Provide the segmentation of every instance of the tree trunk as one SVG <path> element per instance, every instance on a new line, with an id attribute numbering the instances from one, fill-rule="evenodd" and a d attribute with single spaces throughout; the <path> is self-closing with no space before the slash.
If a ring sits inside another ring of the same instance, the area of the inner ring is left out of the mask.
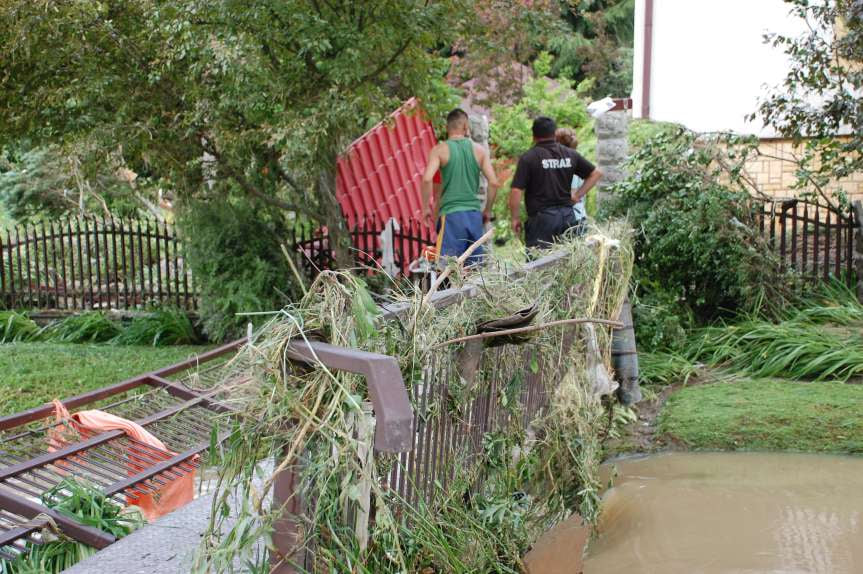
<path id="1" fill-rule="evenodd" d="M 322 171 L 318 179 L 319 196 L 322 203 L 322 214 L 328 230 L 329 245 L 333 252 L 336 268 L 345 269 L 352 267 L 354 263 L 351 251 L 351 239 L 339 204 L 336 197 L 336 184 L 335 167 Z"/>

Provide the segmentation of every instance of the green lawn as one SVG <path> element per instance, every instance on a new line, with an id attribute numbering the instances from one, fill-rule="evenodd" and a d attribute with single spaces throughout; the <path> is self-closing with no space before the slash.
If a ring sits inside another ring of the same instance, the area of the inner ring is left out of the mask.
<path id="1" fill-rule="evenodd" d="M 195 354 L 203 352 L 208 347 L 196 346 L 152 347 L 146 346 L 116 346 L 101 344 L 16 343 L 12 344 L 0 344 L 0 416 L 42 404 L 56 398 L 65 398 L 88 390 L 118 382 L 135 375 L 175 363 Z"/>
<path id="2" fill-rule="evenodd" d="M 734 450 L 779 450 L 863 454 L 863 386 L 829 382 L 815 383 L 800 383 L 777 380 L 738 379 L 732 382 L 722 382 L 684 388 L 671 395 L 658 418 L 659 437 L 676 439 L 691 449 Z"/>

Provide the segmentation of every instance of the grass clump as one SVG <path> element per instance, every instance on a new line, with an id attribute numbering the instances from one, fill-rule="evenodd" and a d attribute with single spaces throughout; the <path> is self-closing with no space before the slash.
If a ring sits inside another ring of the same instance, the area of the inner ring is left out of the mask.
<path id="1" fill-rule="evenodd" d="M 845 381 L 863 374 L 863 307 L 849 288 L 836 280 L 819 286 L 798 298 L 794 305 L 783 310 L 780 321 L 775 322 L 756 316 L 749 316 L 734 324 L 721 324 L 696 331 L 685 353 L 689 360 L 724 366 L 758 377 L 781 377 L 797 380 L 832 380 Z"/>
<path id="2" fill-rule="evenodd" d="M 0 311 L 0 343 L 7 343 L 34 340 L 39 337 L 39 328 L 37 324 L 25 314 L 17 311 Z"/>
<path id="3" fill-rule="evenodd" d="M 125 507 L 108 498 L 98 489 L 76 479 L 66 479 L 42 495 L 42 504 L 85 525 L 96 528 L 120 538 L 127 535 L 145 523 L 143 517 L 135 507 Z M 96 549 L 70 539 L 47 529 L 41 533 L 42 544 L 27 543 L 24 553 L 12 561 L 4 561 L 0 567 L 1 574 L 57 574 L 86 558 L 96 553 Z"/>
<path id="4" fill-rule="evenodd" d="M 135 318 L 111 341 L 117 344 L 126 345 L 149 345 L 156 346 L 197 344 L 200 340 L 194 326 L 186 313 L 178 309 L 165 308 L 156 310 L 152 313 L 145 316 Z"/>
<path id="5" fill-rule="evenodd" d="M 45 338 L 58 342 L 73 343 L 97 343 L 110 341 L 119 335 L 121 331 L 120 326 L 101 312 L 91 311 L 67 317 L 48 326 L 44 332 Z"/>
<path id="6" fill-rule="evenodd" d="M 702 370 L 703 366 L 690 360 L 685 356 L 678 353 L 656 351 L 658 352 L 640 352 L 638 357 L 640 378 L 643 384 L 650 385 L 669 385 L 675 383 L 685 384 Z"/>
<path id="7" fill-rule="evenodd" d="M 658 419 L 658 431 L 663 438 L 673 440 L 693 449 L 722 450 L 779 450 L 811 452 L 863 454 L 863 386 L 829 382 L 810 384 L 776 380 L 739 378 L 730 382 L 687 387 L 671 395 Z"/>
<path id="8" fill-rule="evenodd" d="M 574 239 L 560 246 L 567 255 L 554 267 L 520 276 L 507 275 L 505 263 L 494 261 L 469 276 L 459 271 L 451 277 L 454 287 L 471 281 L 478 295 L 439 309 L 425 303 L 420 293 L 409 291 L 395 295 L 406 310 L 399 319 L 384 320 L 361 279 L 348 273 L 323 272 L 300 303 L 276 314 L 243 351 L 252 365 L 252 383 L 229 394 L 244 414 L 225 444 L 213 515 L 196 561 L 195 572 L 226 572 L 239 560 L 254 568 L 266 568 L 255 551 L 255 542 L 269 534 L 278 515 L 265 503 L 274 477 L 268 473 L 256 481 L 260 461 L 274 456 L 282 468 L 304 461 L 298 484 L 305 500 L 314 501 L 298 519 L 304 544 L 314 548 L 315 569 L 361 573 L 412 572 L 521 572 L 520 558 L 539 534 L 575 510 L 591 521 L 599 514 L 600 433 L 607 418 L 587 372 L 585 329 L 564 347 L 564 328 L 541 329 L 523 345 L 503 345 L 484 351 L 475 377 L 470 367 L 435 371 L 431 365 L 458 364 L 464 344 L 442 344 L 456 337 L 473 334 L 477 325 L 536 303 L 536 324 L 572 316 L 615 317 L 628 289 L 632 257 L 626 229 L 614 225 L 585 239 Z M 368 394 L 363 377 L 324 368 L 295 369 L 283 359 L 291 340 L 315 337 L 335 345 L 392 355 L 398 360 L 419 426 L 447 422 L 455 427 L 472 419 L 475 401 L 482 400 L 509 414 L 483 436 L 447 444 L 452 463 L 439 462 L 438 481 L 425 484 L 418 503 L 380 486 L 392 475 L 414 476 L 397 456 L 377 454 L 371 466 L 363 464 L 362 444 L 355 439 L 356 423 Z M 543 361 L 549 408 L 536 416 L 529 432 L 524 428 L 521 398 L 528 373 L 537 373 Z M 352 525 L 346 524 L 362 484 L 369 486 L 375 510 L 367 547 L 360 548 Z M 609 365 L 611 328 L 595 327 L 602 362 Z M 234 527 L 224 521 L 231 508 L 239 515 Z M 491 372 L 501 385 L 495 393 L 488 392 Z"/>
<path id="9" fill-rule="evenodd" d="M 858 332 L 836 331 L 799 321 L 786 321 L 776 324 L 762 320 L 752 319 L 733 325 L 710 327 L 700 330 L 689 351 L 689 357 L 715 365 L 721 365 L 759 377 L 781 377 L 797 380 L 832 380 L 847 381 L 851 378 L 863 374 L 863 337 Z"/>

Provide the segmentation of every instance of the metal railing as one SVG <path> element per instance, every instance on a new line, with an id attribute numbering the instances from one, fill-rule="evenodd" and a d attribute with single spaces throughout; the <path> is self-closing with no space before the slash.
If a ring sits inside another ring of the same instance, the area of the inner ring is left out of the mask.
<path id="1" fill-rule="evenodd" d="M 424 223 L 413 219 L 400 222 L 394 219 L 383 221 L 374 217 L 360 222 L 350 231 L 352 255 L 355 267 L 373 270 L 385 269 L 390 266 L 389 272 L 398 272 L 405 276 L 411 276 L 410 264 L 421 256 L 424 249 L 434 244 L 432 230 Z M 291 232 L 291 239 L 305 275 L 312 278 L 321 271 L 336 269 L 335 256 L 329 242 L 328 234 L 322 226 L 308 225 L 296 225 Z M 390 255 L 391 263 L 387 262 L 387 251 Z"/>
<path id="2" fill-rule="evenodd" d="M 162 440 L 168 451 L 144 444 L 117 430 L 73 437 L 64 436 L 58 445 L 55 432 L 65 424 L 47 420 L 55 414 L 54 405 L 47 404 L 0 418 L 0 559 L 13 560 L 43 540 L 41 531 L 51 522 L 65 535 L 79 542 L 101 549 L 116 541 L 114 536 L 51 509 L 42 502 L 46 494 L 67 479 L 81 479 L 121 506 L 134 503 L 142 495 L 150 495 L 164 485 L 187 475 L 200 465 L 195 456 L 207 450 L 212 445 L 215 417 L 230 414 L 231 409 L 223 404 L 218 393 L 195 389 L 207 372 L 235 353 L 245 340 L 240 340 L 179 363 L 64 400 L 63 405 L 72 412 L 82 407 L 95 408 L 136 422 Z"/>
<path id="3" fill-rule="evenodd" d="M 316 343 L 296 343 L 288 359 L 366 375 L 371 402 L 374 406 L 375 435 L 372 455 L 397 454 L 397 459 L 386 476 L 380 477 L 383 489 L 394 493 L 404 504 L 415 505 L 421 500 L 433 505 L 436 488 L 449 488 L 458 469 L 477 468 L 484 452 L 484 436 L 515 424 L 525 430 L 547 406 L 550 394 L 565 370 L 559 361 L 568 354 L 560 352 L 575 343 L 575 326 L 569 326 L 562 337 L 561 348 L 547 353 L 536 344 L 501 347 L 485 347 L 481 344 L 464 346 L 455 351 L 444 351 L 424 367 L 423 383 L 412 385 L 409 395 L 394 358 Z M 302 494 L 296 490 L 303 469 L 295 465 L 281 472 L 274 481 L 273 508 L 282 513 L 273 533 L 274 551 L 271 555 L 272 573 L 293 574 L 298 564 L 308 571 L 316 571 L 314 547 L 300 537 L 299 518 L 305 510 Z M 442 308 L 478 295 L 479 287 L 469 283 L 462 287 L 437 292 L 429 299 L 432 305 Z M 551 254 L 511 272 L 514 277 L 555 265 L 564 254 Z M 456 413 L 447 408 L 452 391 L 466 383 L 472 387 L 467 391 L 471 397 Z M 410 310 L 407 304 L 383 307 L 385 319 L 393 320 Z M 360 364 L 370 360 L 390 367 L 372 371 Z M 500 361 L 504 353 L 519 353 L 521 361 Z M 474 492 L 481 488 L 486 476 L 480 471 L 472 488 Z M 501 393 L 508 393 L 508 407 L 504 407 L 499 399 Z M 360 510 L 359 515 L 369 520 L 368 515 Z M 358 531 L 369 529 L 367 524 Z"/>

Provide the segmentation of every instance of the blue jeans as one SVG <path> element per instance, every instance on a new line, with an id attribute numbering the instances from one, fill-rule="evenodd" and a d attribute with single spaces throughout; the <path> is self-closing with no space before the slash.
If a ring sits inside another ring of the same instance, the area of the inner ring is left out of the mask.
<path id="1" fill-rule="evenodd" d="M 438 234 L 437 247 L 439 256 L 461 256 L 469 246 L 479 239 L 484 234 L 483 219 L 480 211 L 461 211 L 443 215 L 438 219 L 437 228 Z M 471 265 L 481 262 L 484 254 L 483 246 L 479 246 L 464 263 Z"/>

